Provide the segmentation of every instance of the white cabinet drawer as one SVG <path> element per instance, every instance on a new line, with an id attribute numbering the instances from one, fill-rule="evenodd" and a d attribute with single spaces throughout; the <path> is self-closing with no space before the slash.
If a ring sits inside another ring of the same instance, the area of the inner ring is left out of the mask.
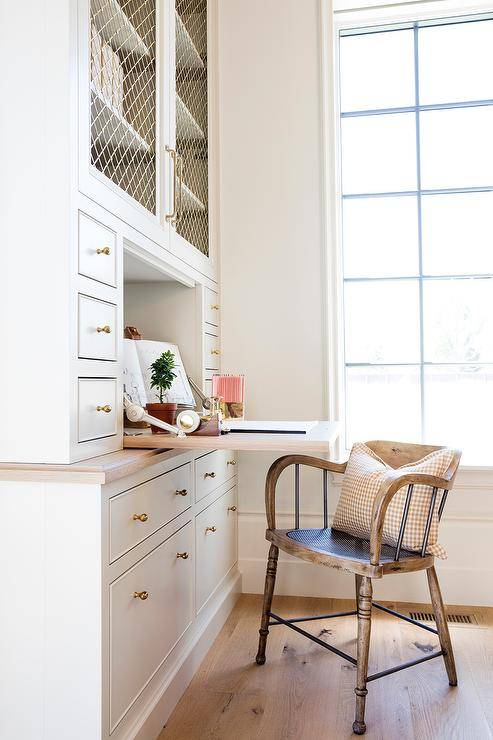
<path id="1" fill-rule="evenodd" d="M 117 391 L 117 382 L 115 378 L 79 378 L 78 385 L 78 441 L 82 442 L 115 435 L 117 431 L 117 414 L 118 408 L 116 395 Z"/>
<path id="2" fill-rule="evenodd" d="M 207 508 L 196 517 L 196 608 L 198 613 L 217 586 L 237 560 L 237 502 L 236 487 L 234 487 Z"/>
<path id="3" fill-rule="evenodd" d="M 191 497 L 192 477 L 191 462 L 131 489 L 110 499 L 110 563 L 118 558 L 191 506 Z"/>
<path id="4" fill-rule="evenodd" d="M 205 333 L 204 338 L 204 350 L 205 354 L 204 365 L 206 369 L 219 370 L 220 366 L 220 356 L 221 352 L 220 347 L 219 338 Z"/>
<path id="5" fill-rule="evenodd" d="M 191 521 L 113 583 L 110 588 L 110 722 L 113 729 L 158 669 L 191 622 L 193 609 L 193 564 L 191 555 L 193 544 L 193 528 Z M 189 554 L 186 559 L 176 556 L 179 554 Z"/>
<path id="6" fill-rule="evenodd" d="M 78 313 L 78 354 L 80 358 L 116 361 L 117 357 L 117 305 L 84 295 L 79 294 Z"/>
<path id="7" fill-rule="evenodd" d="M 83 213 L 79 211 L 79 274 L 86 276 L 111 286 L 116 286 L 116 234 L 106 227 Z"/>
<path id="8" fill-rule="evenodd" d="M 204 322 L 215 327 L 219 326 L 220 311 L 218 294 L 212 290 L 204 286 Z"/>
<path id="9" fill-rule="evenodd" d="M 195 463 L 195 493 L 196 501 L 198 501 L 213 491 L 236 474 L 236 460 L 234 451 L 222 450 L 215 450 L 215 451 L 197 459 Z"/>

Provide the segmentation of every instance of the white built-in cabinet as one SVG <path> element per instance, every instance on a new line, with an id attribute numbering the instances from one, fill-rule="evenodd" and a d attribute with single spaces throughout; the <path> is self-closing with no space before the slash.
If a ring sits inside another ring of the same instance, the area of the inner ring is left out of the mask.
<path id="1" fill-rule="evenodd" d="M 209 0 L 82 0 L 79 4 L 79 102 L 79 189 L 134 226 L 164 249 L 176 255 L 203 273 L 212 277 L 217 249 L 215 226 L 216 171 L 214 146 L 216 125 L 215 112 L 215 4 Z"/>

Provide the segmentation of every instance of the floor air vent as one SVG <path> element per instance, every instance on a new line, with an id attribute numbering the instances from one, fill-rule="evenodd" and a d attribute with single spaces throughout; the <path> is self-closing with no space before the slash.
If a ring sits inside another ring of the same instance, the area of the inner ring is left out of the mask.
<path id="1" fill-rule="evenodd" d="M 474 614 L 465 614 L 449 613 L 447 616 L 447 621 L 452 624 L 474 625 L 478 625 L 478 620 Z M 434 622 L 434 615 L 430 612 L 409 612 L 410 617 L 415 620 L 423 622 Z"/>

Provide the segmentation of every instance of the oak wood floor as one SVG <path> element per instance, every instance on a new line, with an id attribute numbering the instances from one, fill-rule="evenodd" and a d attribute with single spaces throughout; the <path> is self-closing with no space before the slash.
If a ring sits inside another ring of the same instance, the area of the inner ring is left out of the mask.
<path id="1" fill-rule="evenodd" d="M 354 710 L 355 667 L 285 627 L 272 627 L 269 635 L 266 665 L 258 666 L 254 663 L 261 606 L 261 596 L 243 595 L 157 740 L 341 740 L 355 737 L 351 732 Z M 478 615 L 479 626 L 450 625 L 458 672 L 459 687 L 450 689 L 441 657 L 369 684 L 366 715 L 367 740 L 486 740 L 493 737 L 493 609 L 466 607 L 448 610 Z M 377 610 L 373 610 L 370 673 L 423 655 L 439 643 L 435 636 Z M 355 653 L 356 624 L 353 616 L 308 623 L 302 627 L 351 654 Z M 273 611 L 282 615 L 310 615 L 355 608 L 350 601 L 288 597 L 274 597 Z M 410 605 L 394 604 L 398 611 L 407 611 Z"/>

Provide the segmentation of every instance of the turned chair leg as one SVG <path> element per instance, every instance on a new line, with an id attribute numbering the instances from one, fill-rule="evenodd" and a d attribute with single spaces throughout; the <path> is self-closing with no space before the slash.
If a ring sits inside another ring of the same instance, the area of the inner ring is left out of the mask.
<path id="1" fill-rule="evenodd" d="M 457 686 L 457 677 L 454 656 L 448 626 L 446 614 L 443 602 L 438 579 L 434 566 L 426 570 L 430 594 L 441 647 L 444 653 L 444 661 L 450 685 Z"/>
<path id="2" fill-rule="evenodd" d="M 359 595 L 359 593 L 361 585 L 362 576 L 358 574 L 355 574 L 355 589 L 356 607 L 356 611 L 358 611 Z"/>
<path id="3" fill-rule="evenodd" d="M 269 614 L 271 608 L 276 578 L 279 550 L 277 546 L 271 544 L 267 564 L 263 604 L 261 623 L 259 631 L 259 644 L 256 659 L 257 664 L 263 665 L 266 659 L 265 655 L 267 639 L 269 633 L 268 624 L 270 619 Z"/>
<path id="4" fill-rule="evenodd" d="M 368 692 L 366 687 L 368 668 L 368 662 L 370 641 L 371 625 L 372 591 L 372 583 L 369 577 L 363 576 L 359 582 L 358 607 L 357 605 L 358 615 L 357 666 L 357 684 L 355 689 L 356 699 L 356 703 L 355 720 L 353 724 L 353 732 L 358 735 L 363 735 L 366 731 L 366 725 L 364 721 L 366 696 Z M 358 575 L 355 580 L 358 584 Z"/>

